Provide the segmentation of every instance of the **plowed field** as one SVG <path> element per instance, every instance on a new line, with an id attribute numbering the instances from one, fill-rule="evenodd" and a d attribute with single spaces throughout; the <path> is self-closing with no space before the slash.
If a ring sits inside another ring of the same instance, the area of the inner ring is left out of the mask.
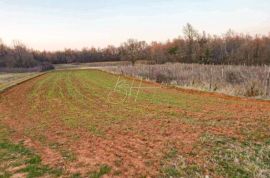
<path id="1" fill-rule="evenodd" d="M 167 87 L 153 83 L 140 81 L 114 75 L 96 70 L 80 70 L 76 71 L 69 71 L 51 72 L 23 83 L 8 90 L 0 95 L 0 176 L 7 177 L 13 176 L 22 177 L 137 177 L 203 177 L 207 176 L 212 177 L 270 177 L 270 102 L 239 98 Z"/>

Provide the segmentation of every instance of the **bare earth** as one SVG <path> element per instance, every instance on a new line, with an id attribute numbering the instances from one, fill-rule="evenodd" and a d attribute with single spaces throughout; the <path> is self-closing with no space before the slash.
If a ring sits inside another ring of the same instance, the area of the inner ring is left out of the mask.
<path id="1" fill-rule="evenodd" d="M 269 157 L 270 119 L 270 102 L 232 97 L 189 90 L 169 88 L 153 83 L 143 82 L 142 87 L 162 87 L 154 90 L 142 89 L 135 102 L 136 92 L 124 102 L 120 102 L 125 96 L 125 88 L 117 92 L 111 93 L 119 76 L 117 76 L 96 70 L 82 70 L 78 71 L 64 71 L 49 73 L 12 88 L 1 94 L 0 107 L 0 124 L 11 131 L 9 138 L 13 143 L 23 142 L 24 146 L 34 151 L 41 156 L 42 164 L 57 168 L 62 168 L 62 177 L 70 177 L 76 175 L 83 177 L 183 177 L 201 177 L 207 175 L 214 177 L 250 176 L 257 177 L 267 177 L 270 173 Z M 129 78 L 121 78 L 131 86 L 133 80 Z M 97 174 L 105 165 L 108 170 L 104 173 Z M 256 153 L 257 148 L 265 154 Z M 134 85 L 138 86 L 140 82 L 136 80 Z M 259 158 L 254 162 L 253 157 Z"/>

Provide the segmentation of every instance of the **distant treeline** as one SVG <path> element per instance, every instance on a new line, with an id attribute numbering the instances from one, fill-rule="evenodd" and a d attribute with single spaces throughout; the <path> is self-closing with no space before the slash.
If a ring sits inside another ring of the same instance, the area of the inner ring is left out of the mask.
<path id="1" fill-rule="evenodd" d="M 36 58 L 34 54 L 35 54 L 34 51 L 30 50 L 23 44 L 17 41 L 15 42 L 13 47 L 9 47 L 4 44 L 0 41 L 0 72 L 24 72 L 43 71 L 53 69 L 54 69 L 53 65 L 48 61 L 41 61 L 40 59 Z"/>
<path id="2" fill-rule="evenodd" d="M 16 42 L 13 47 L 9 47 L 0 42 L 0 67 L 15 68 L 32 68 L 38 66 L 44 66 L 45 69 L 53 67 L 49 64 L 79 63 L 126 60 L 133 62 L 134 65 L 137 60 L 148 60 L 152 63 L 180 62 L 185 63 L 219 64 L 246 65 L 270 65 L 270 35 L 266 36 L 253 36 L 235 33 L 231 29 L 225 34 L 221 36 L 207 34 L 206 32 L 200 33 L 189 24 L 182 28 L 183 30 L 184 37 L 179 37 L 165 43 L 155 42 L 148 44 L 144 41 L 141 41 L 130 39 L 119 47 L 111 46 L 102 49 L 90 48 L 85 48 L 81 50 L 75 50 L 67 49 L 63 51 L 50 52 L 46 51 L 37 51 L 28 49 L 22 43 Z"/>

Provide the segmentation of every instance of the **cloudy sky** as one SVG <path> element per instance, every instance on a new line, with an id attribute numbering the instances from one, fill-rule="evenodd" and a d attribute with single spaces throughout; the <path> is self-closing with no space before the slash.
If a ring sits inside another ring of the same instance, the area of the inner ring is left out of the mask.
<path id="1" fill-rule="evenodd" d="M 20 40 L 32 48 L 43 50 L 61 50 L 65 48 L 73 48 L 80 49 L 84 47 L 103 47 L 109 44 L 118 45 L 129 38 L 134 38 L 149 41 L 164 41 L 181 35 L 183 26 L 188 22 L 199 30 L 204 30 L 213 34 L 223 34 L 230 28 L 238 32 L 242 32 L 252 34 L 268 34 L 270 31 L 270 0 L 164 0 L 0 0 L 0 37 L 5 43 L 10 44 L 14 40 Z"/>

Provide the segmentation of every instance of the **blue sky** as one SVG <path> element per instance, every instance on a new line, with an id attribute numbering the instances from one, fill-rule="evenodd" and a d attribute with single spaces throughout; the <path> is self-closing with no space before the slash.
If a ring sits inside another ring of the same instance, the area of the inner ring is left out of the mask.
<path id="1" fill-rule="evenodd" d="M 22 41 L 30 47 L 42 50 L 61 50 L 65 48 L 75 48 L 80 49 L 84 47 L 103 47 L 109 44 L 118 45 L 129 38 L 135 38 L 140 40 L 153 41 L 165 41 L 176 37 L 182 35 L 182 26 L 189 22 L 200 31 L 204 30 L 210 33 L 219 34 L 225 33 L 230 28 L 238 32 L 254 34 L 268 34 L 270 31 L 270 0 L 228 0 L 224 1 L 218 0 L 0 0 L 0 37 L 6 43 L 10 44 L 14 40 L 18 40 Z"/>

